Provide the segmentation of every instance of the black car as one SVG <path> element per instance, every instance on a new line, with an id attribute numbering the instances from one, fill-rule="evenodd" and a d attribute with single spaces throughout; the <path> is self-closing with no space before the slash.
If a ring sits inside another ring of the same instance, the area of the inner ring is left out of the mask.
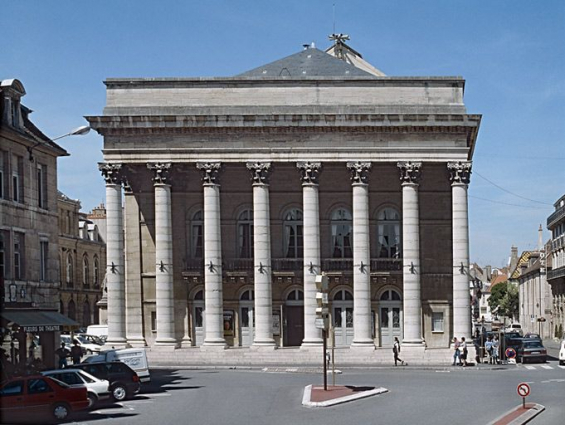
<path id="1" fill-rule="evenodd" d="M 547 352 L 540 339 L 523 339 L 517 351 L 517 355 L 518 361 L 521 361 L 522 363 L 526 363 L 526 361 L 539 361 L 545 363 L 547 359 Z"/>
<path id="2" fill-rule="evenodd" d="M 124 363 L 117 361 L 115 362 L 83 363 L 71 365 L 73 369 L 80 369 L 100 379 L 104 379 L 110 381 L 110 392 L 115 401 L 120 401 L 132 397 L 140 391 L 140 380 L 136 372 Z"/>

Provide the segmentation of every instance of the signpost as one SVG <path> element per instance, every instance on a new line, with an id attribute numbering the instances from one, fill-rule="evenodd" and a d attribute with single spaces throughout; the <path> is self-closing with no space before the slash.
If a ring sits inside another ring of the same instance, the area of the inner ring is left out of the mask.
<path id="1" fill-rule="evenodd" d="M 317 291 L 316 298 L 317 303 L 315 325 L 317 328 L 322 330 L 323 350 L 323 372 L 324 376 L 323 380 L 324 384 L 324 391 L 327 391 L 327 363 L 326 359 L 327 343 L 327 331 L 329 327 L 328 291 L 329 287 L 329 279 L 324 273 L 316 276 L 315 281 Z"/>
<path id="2" fill-rule="evenodd" d="M 528 384 L 526 383 L 520 383 L 517 387 L 517 391 L 518 395 L 522 397 L 523 404 L 522 406 L 525 410 L 525 399 L 530 393 L 530 388 Z"/>
<path id="3" fill-rule="evenodd" d="M 507 358 L 509 363 L 514 364 L 515 364 L 516 360 L 516 351 L 514 348 L 510 347 L 506 349 L 505 354 Z"/>

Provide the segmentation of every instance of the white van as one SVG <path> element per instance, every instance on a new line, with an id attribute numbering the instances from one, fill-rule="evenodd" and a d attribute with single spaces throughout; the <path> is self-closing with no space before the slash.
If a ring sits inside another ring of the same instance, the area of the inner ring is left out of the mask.
<path id="1" fill-rule="evenodd" d="M 150 376 L 145 348 L 128 348 L 126 349 L 118 349 L 101 351 L 99 355 L 94 355 L 86 358 L 83 362 L 90 363 L 103 362 L 120 361 L 126 364 L 137 373 L 141 382 L 150 382 Z"/>
<path id="2" fill-rule="evenodd" d="M 521 336 L 522 334 L 522 328 L 520 323 L 512 323 L 512 324 L 508 326 L 505 330 L 505 333 L 514 332 L 518 332 Z"/>
<path id="3" fill-rule="evenodd" d="M 108 326 L 106 325 L 88 325 L 86 334 L 91 335 L 97 336 L 104 340 L 104 342 L 107 338 L 108 334 Z"/>

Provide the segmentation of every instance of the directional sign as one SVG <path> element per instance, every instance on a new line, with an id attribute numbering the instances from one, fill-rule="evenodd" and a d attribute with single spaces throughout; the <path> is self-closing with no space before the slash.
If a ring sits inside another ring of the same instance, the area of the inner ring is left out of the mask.
<path id="1" fill-rule="evenodd" d="M 517 392 L 519 396 L 524 397 L 528 396 L 530 393 L 530 388 L 528 384 L 526 383 L 520 383 L 517 387 Z"/>
<path id="2" fill-rule="evenodd" d="M 516 350 L 514 348 L 510 347 L 506 349 L 505 353 L 507 358 L 512 359 L 516 357 Z"/>

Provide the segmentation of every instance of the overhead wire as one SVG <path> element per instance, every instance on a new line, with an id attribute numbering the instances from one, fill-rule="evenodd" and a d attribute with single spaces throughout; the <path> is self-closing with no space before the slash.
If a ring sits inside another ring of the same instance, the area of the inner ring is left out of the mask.
<path id="1" fill-rule="evenodd" d="M 540 207 L 536 206 L 523 205 L 507 203 L 505 202 L 492 200 L 471 195 L 467 195 L 470 197 L 468 198 L 472 198 L 476 199 L 493 203 L 498 204 L 509 206 L 524 208 L 536 209 L 541 210 L 547 210 L 547 208 Z"/>
<path id="2" fill-rule="evenodd" d="M 506 189 L 485 177 L 476 171 L 473 171 L 473 174 L 477 175 L 486 181 L 499 189 L 516 197 L 535 203 L 552 206 L 553 204 L 541 201 L 531 199 L 517 194 Z M 521 206 L 519 205 L 512 205 L 515 206 Z"/>

